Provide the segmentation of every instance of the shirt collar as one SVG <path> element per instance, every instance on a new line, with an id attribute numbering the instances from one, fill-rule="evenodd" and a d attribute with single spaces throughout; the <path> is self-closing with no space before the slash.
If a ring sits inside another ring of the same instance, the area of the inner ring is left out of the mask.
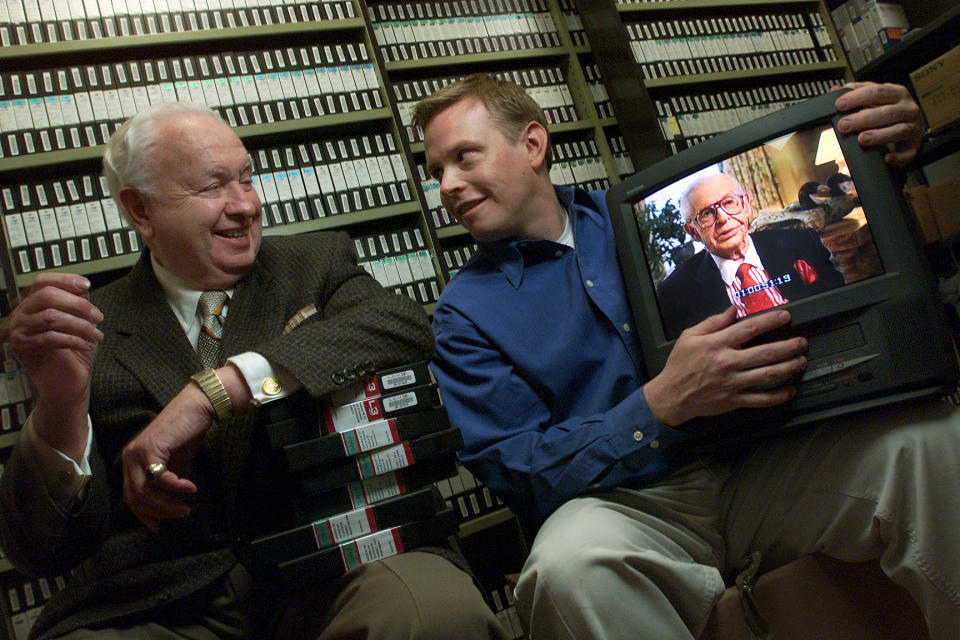
<path id="1" fill-rule="evenodd" d="M 567 214 L 563 232 L 557 241 L 518 239 L 479 244 L 479 252 L 488 259 L 502 272 L 513 287 L 518 288 L 521 284 L 525 265 L 561 257 L 566 249 L 557 246 L 564 245 L 572 250 L 575 246 L 576 231 L 579 214 L 585 212 L 594 214 L 589 208 L 575 205 L 576 190 L 574 187 L 553 185 L 560 202 Z"/>
<path id="2" fill-rule="evenodd" d="M 192 326 L 201 322 L 198 312 L 198 306 L 199 298 L 202 292 L 185 280 L 167 270 L 159 264 L 151 253 L 150 258 L 153 271 L 167 301 L 184 331 L 189 334 Z M 232 296 L 234 288 L 226 290 L 228 297 L 228 303 Z M 221 317 L 226 317 L 228 305 L 227 303 L 221 313 Z"/>
<path id="3" fill-rule="evenodd" d="M 763 269 L 763 266 L 754 244 L 750 235 L 747 235 L 748 245 L 744 255 L 744 261 L 739 261 L 731 260 L 710 254 L 718 268 L 722 279 L 729 286 L 735 281 L 737 270 L 742 262 Z"/>

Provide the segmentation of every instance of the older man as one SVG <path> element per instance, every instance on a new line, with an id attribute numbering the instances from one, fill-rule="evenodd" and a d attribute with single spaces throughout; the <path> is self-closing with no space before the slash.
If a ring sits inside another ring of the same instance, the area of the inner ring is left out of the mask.
<path id="1" fill-rule="evenodd" d="M 733 176 L 719 173 L 699 178 L 688 186 L 680 200 L 686 231 L 705 246 L 704 250 L 684 261 L 664 279 L 657 289 L 669 338 L 677 338 L 681 331 L 732 305 L 737 308 L 737 318 L 840 286 L 844 283 L 843 275 L 832 265 L 830 253 L 813 230 L 772 230 L 749 233 L 749 224 L 753 214 L 753 198 Z"/>
<path id="2" fill-rule="evenodd" d="M 771 387 L 804 369 L 805 340 L 797 338 L 744 348 L 749 339 L 789 322 L 789 312 L 778 309 L 736 321 L 733 307 L 688 329 L 680 336 L 662 373 L 647 379 L 618 263 L 604 195 L 549 183 L 549 136 L 541 109 L 518 85 L 478 74 L 443 88 L 417 105 L 414 120 L 424 128 L 427 169 L 439 183 L 443 204 L 479 242 L 478 252 L 447 285 L 433 313 L 437 352 L 433 363 L 449 415 L 465 436 L 464 463 L 526 520 L 535 535 L 517 586 L 518 608 L 534 640 L 641 638 L 680 640 L 700 637 L 724 588 L 724 578 L 749 551 L 761 551 L 769 569 L 816 550 L 849 562 L 880 558 L 883 569 L 917 599 L 935 640 L 955 640 L 960 623 L 960 575 L 945 568 L 960 566 L 960 538 L 941 533 L 960 529 L 960 410 L 936 400 L 845 418 L 815 430 L 768 439 L 725 460 L 699 460 L 683 442 L 689 419 L 747 406 L 774 406 L 792 398 L 792 389 Z M 919 145 L 919 109 L 902 86 L 859 84 L 837 101 L 841 131 L 858 131 L 861 143 L 890 145 L 889 161 L 908 162 Z"/>
<path id="3" fill-rule="evenodd" d="M 92 295 L 84 277 L 65 274 L 41 274 L 10 318 L 11 345 L 33 384 L 36 405 L 7 467 L 0 490 L 0 530 L 3 546 L 19 569 L 35 574 L 57 574 L 79 565 L 79 575 L 47 604 L 32 633 L 39 638 L 269 638 L 279 620 L 301 638 L 502 638 L 498 624 L 467 573 L 439 553 L 412 552 L 359 567 L 336 582 L 290 600 L 251 575 L 230 548 L 255 510 L 269 506 L 254 486 L 266 452 L 253 445 L 258 406 L 303 387 L 314 397 L 324 396 L 343 381 L 388 366 L 429 357 L 433 345 L 423 311 L 412 301 L 385 291 L 357 265 L 348 236 L 337 233 L 261 239 L 261 206 L 252 184 L 250 155 L 232 129 L 205 107 L 176 104 L 150 108 L 125 123 L 108 142 L 103 167 L 113 196 L 148 247 L 129 274 Z M 292 316 L 311 303 L 320 311 L 291 332 L 281 331 Z"/>

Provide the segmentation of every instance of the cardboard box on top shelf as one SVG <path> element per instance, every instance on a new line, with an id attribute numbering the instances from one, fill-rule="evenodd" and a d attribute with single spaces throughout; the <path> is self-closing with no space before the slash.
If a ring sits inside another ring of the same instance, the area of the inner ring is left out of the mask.
<path id="1" fill-rule="evenodd" d="M 916 93 L 917 98 L 931 131 L 940 130 L 957 121 L 960 114 L 958 107 L 960 103 L 960 44 L 949 51 L 911 73 L 910 78 Z"/>

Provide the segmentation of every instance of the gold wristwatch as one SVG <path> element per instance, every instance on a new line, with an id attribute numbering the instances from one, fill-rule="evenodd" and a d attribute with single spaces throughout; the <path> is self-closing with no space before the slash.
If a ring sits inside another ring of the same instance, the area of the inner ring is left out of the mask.
<path id="1" fill-rule="evenodd" d="M 191 379 L 195 381 L 210 400 L 216 412 L 218 422 L 224 420 L 232 416 L 232 402 L 222 382 L 214 369 L 206 369 L 192 375 Z"/>

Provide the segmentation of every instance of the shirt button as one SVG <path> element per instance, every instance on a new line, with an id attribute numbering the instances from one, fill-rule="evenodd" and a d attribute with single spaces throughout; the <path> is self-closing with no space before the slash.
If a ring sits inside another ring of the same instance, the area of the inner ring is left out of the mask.
<path id="1" fill-rule="evenodd" d="M 631 330 L 629 323 L 624 323 L 623 326 L 623 330 L 627 333 L 629 333 Z"/>
<path id="2" fill-rule="evenodd" d="M 593 281 L 588 279 L 588 280 L 585 281 L 586 286 L 588 287 L 592 287 L 594 286 L 594 282 Z"/>
<path id="3" fill-rule="evenodd" d="M 633 433 L 633 439 L 637 442 L 639 442 L 643 440 L 643 436 L 644 436 L 643 432 L 638 430 Z"/>
<path id="4" fill-rule="evenodd" d="M 564 255 L 563 254 L 562 250 L 557 250 L 554 254 L 555 258 L 560 258 Z"/>
<path id="5" fill-rule="evenodd" d="M 650 448 L 654 449 L 659 448 L 660 444 L 658 440 L 654 440 L 649 444 Z"/>

